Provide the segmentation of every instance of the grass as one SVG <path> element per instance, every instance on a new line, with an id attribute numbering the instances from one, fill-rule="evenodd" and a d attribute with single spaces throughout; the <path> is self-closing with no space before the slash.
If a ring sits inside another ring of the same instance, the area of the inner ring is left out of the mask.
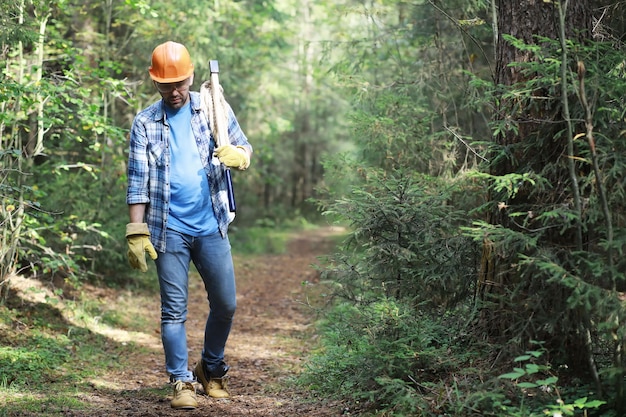
<path id="1" fill-rule="evenodd" d="M 142 307 L 141 297 L 128 295 L 117 299 L 114 307 L 109 305 L 92 291 L 74 294 L 72 301 L 48 290 L 41 282 L 16 277 L 20 293 L 12 290 L 4 304 L 0 305 L 0 403 L 4 405 L 0 411 L 0 416 L 33 415 L 50 415 L 54 415 L 68 409 L 81 410 L 90 408 L 89 402 L 81 397 L 81 393 L 99 384 L 98 377 L 103 370 L 120 369 L 128 365 L 123 359 L 131 352 L 147 350 L 141 343 L 141 332 L 147 328 L 147 316 L 138 313 Z"/>
<path id="2" fill-rule="evenodd" d="M 49 393 L 45 394 L 41 393 L 37 394 L 27 391 L 23 389 L 13 390 L 9 401 L 6 402 L 6 406 L 0 412 L 0 417 L 19 415 L 52 415 L 56 413 L 60 413 L 64 410 L 71 409 L 75 410 L 86 409 L 86 405 L 79 399 L 66 393 Z"/>
<path id="3" fill-rule="evenodd" d="M 233 253 L 241 255 L 279 254 L 286 252 L 287 242 L 293 232 L 267 227 L 254 226 L 256 227 L 245 228 L 245 232 L 240 233 L 234 232 L 229 233 L 229 238 L 231 242 Z"/>

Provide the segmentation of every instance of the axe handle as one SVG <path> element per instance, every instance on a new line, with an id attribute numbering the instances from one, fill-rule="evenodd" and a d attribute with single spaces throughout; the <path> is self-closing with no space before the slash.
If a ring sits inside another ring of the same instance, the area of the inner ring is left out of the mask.
<path id="1" fill-rule="evenodd" d="M 215 137 L 217 147 L 229 144 L 227 115 L 224 114 L 224 109 L 221 104 L 221 90 L 219 82 L 219 66 L 217 60 L 212 60 L 209 62 L 210 72 L 211 92 L 212 96 L 214 116 L 214 125 L 216 132 L 213 132 Z M 226 177 L 228 198 L 229 202 L 229 208 L 231 212 L 236 212 L 236 206 L 231 173 L 229 168 L 225 166 L 224 174 Z"/>

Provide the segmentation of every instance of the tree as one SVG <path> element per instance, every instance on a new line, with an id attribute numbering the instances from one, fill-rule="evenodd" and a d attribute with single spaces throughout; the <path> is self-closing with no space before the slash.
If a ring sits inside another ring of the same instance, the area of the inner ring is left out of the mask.
<path id="1" fill-rule="evenodd" d="M 623 91 L 620 53 L 614 54 L 614 40 L 596 41 L 601 25 L 593 25 L 594 3 L 585 0 L 529 1 L 500 1 L 497 5 L 497 23 L 495 112 L 492 121 L 495 142 L 491 148 L 489 170 L 490 188 L 488 222 L 482 229 L 483 259 L 479 282 L 484 305 L 480 315 L 484 332 L 514 349 L 526 349 L 531 340 L 545 340 L 554 360 L 566 363 L 577 372 L 589 375 L 595 380 L 598 396 L 603 394 L 595 347 L 613 343 L 613 366 L 603 371 L 613 376 L 617 408 L 621 409 L 624 394 L 622 389 L 624 336 L 620 326 L 625 314 L 618 291 L 624 284 L 624 266 L 614 255 L 623 250 L 623 242 L 615 239 L 614 225 L 619 224 L 624 204 L 620 183 L 613 170 L 623 169 L 622 146 L 618 140 L 623 124 L 615 125 L 615 90 Z M 592 85 L 593 102 L 589 98 L 588 85 Z"/>
<path id="2" fill-rule="evenodd" d="M 110 190 L 119 178 L 119 165 L 114 157 L 116 147 L 124 138 L 122 130 L 111 123 L 111 97 L 124 98 L 124 85 L 111 77 L 108 69 L 115 67 L 105 54 L 97 54 L 102 60 L 97 60 L 88 52 L 96 43 L 78 45 L 73 36 L 80 25 L 74 25 L 76 16 L 87 15 L 84 10 L 71 8 L 66 2 L 21 1 L 6 3 L 7 19 L 3 22 L 12 34 L 2 39 L 4 55 L 0 57 L 3 65 L 1 105 L 3 110 L 0 122 L 0 144 L 2 200 L 0 206 L 0 222 L 3 226 L 0 244 L 0 276 L 3 280 L 20 267 L 21 271 L 48 277 L 58 282 L 71 278 L 76 282 L 88 266 L 93 271 L 94 262 L 109 235 L 101 229 L 102 212 L 109 213 L 111 207 Z M 92 20 L 81 19 L 86 26 Z"/>
<path id="3" fill-rule="evenodd" d="M 567 138 L 562 133 L 564 124 L 557 92 L 553 87 L 537 84 L 531 95 L 524 97 L 514 94 L 507 95 L 507 88 L 528 85 L 542 76 L 538 72 L 520 64 L 540 61 L 537 51 L 551 39 L 559 39 L 559 4 L 529 1 L 513 2 L 502 1 L 498 4 L 495 84 L 502 88 L 494 115 L 495 135 L 495 145 L 491 156 L 490 173 L 497 177 L 515 173 L 531 175 L 547 174 L 547 181 L 562 187 L 556 192 L 548 191 L 548 197 L 555 196 L 560 200 L 551 202 L 555 205 L 564 203 L 573 194 L 567 191 L 568 186 L 577 188 L 577 184 L 572 185 L 568 178 L 567 166 L 562 163 L 567 147 Z M 536 200 L 547 196 L 537 194 L 528 181 L 514 190 L 491 194 L 491 201 L 502 200 L 502 204 L 493 208 L 490 214 L 490 223 L 512 229 L 521 230 L 516 224 L 516 219 L 508 214 L 512 205 L 518 205 L 530 211 L 536 210 Z M 485 264 L 482 280 L 486 283 L 497 283 L 500 288 L 505 288 L 509 283 L 517 281 L 516 273 L 510 269 L 509 259 L 505 259 L 499 265 L 497 257 L 489 256 L 493 261 Z M 590 33 L 590 10 L 581 7 L 586 1 L 576 2 L 578 14 L 568 11 L 570 26 L 583 29 L 571 35 L 587 38 Z M 492 242 L 486 240 L 485 251 L 492 254 Z M 564 240 L 569 246 L 572 230 Z M 523 182 L 524 178 L 516 178 L 510 180 Z M 545 172 L 546 166 L 554 172 Z"/>
<path id="4" fill-rule="evenodd" d="M 47 6 L 34 3 L 31 7 L 23 0 L 14 4 L 7 4 L 9 19 L 2 21 L 9 35 L 3 41 L 3 51 L 10 50 L 2 58 L 4 68 L 2 74 L 4 89 L 0 104 L 2 112 L 0 123 L 0 159 L 2 163 L 0 173 L 0 187 L 2 199 L 0 203 L 0 223 L 2 230 L 0 237 L 0 299 L 5 295 L 8 276 L 14 272 L 27 209 L 37 209 L 36 197 L 27 181 L 34 159 L 42 154 L 44 149 L 44 135 L 48 127 L 44 118 L 44 107 L 47 100 L 45 87 L 41 89 L 44 60 L 44 45 L 50 10 Z"/>

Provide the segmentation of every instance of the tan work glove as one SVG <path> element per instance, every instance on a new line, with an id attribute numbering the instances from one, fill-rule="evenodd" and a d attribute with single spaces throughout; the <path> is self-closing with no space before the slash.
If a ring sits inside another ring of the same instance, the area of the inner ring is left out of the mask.
<path id="1" fill-rule="evenodd" d="M 148 271 L 145 254 L 147 252 L 153 260 L 157 259 L 157 253 L 150 241 L 150 234 L 146 223 L 128 223 L 126 227 L 126 236 L 128 244 L 128 250 L 127 254 L 131 267 L 135 269 L 139 269 L 143 272 Z"/>
<path id="2" fill-rule="evenodd" d="M 235 146 L 231 144 L 217 147 L 214 152 L 215 154 L 222 163 L 228 167 L 235 168 L 240 170 L 244 170 L 248 168 L 250 164 L 250 158 L 247 151 L 241 146 Z"/>

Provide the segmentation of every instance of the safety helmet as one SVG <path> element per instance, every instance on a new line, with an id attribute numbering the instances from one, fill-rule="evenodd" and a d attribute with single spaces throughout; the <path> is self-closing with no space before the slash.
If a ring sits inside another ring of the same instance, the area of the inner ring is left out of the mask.
<path id="1" fill-rule="evenodd" d="M 157 46 L 152 53 L 151 64 L 149 71 L 151 78 L 155 81 L 161 83 L 175 83 L 189 78 L 194 73 L 194 68 L 188 51 L 185 46 L 179 43 L 169 41 Z"/>

